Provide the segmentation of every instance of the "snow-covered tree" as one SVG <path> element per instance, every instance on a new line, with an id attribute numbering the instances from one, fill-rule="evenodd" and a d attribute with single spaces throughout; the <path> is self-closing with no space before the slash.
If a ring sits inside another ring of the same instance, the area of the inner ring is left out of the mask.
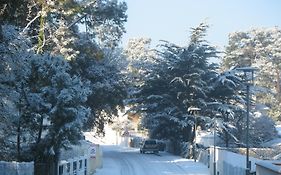
<path id="1" fill-rule="evenodd" d="M 275 123 L 271 118 L 267 116 L 257 112 L 252 117 L 250 128 L 250 142 L 253 146 L 254 147 L 259 147 L 261 144 L 269 141 L 276 138 L 277 136 L 277 132 L 275 128 Z"/>
<path id="2" fill-rule="evenodd" d="M 3 8 L 0 17 L 7 23 L 11 23 L 15 21 L 22 20 L 15 25 L 21 26 L 23 32 L 32 42 L 31 48 L 37 53 L 43 54 L 49 52 L 53 55 L 62 55 L 65 59 L 69 61 L 72 67 L 71 72 L 73 76 L 79 74 L 85 80 L 90 79 L 93 92 L 100 92 L 98 93 L 93 93 L 88 103 L 92 109 L 92 120 L 88 122 L 89 126 L 95 126 L 99 128 L 103 128 L 103 121 L 109 120 L 111 116 L 116 114 L 116 106 L 122 106 L 122 100 L 126 94 L 122 88 L 123 84 L 118 66 L 113 64 L 112 61 L 114 58 L 105 52 L 106 49 L 112 51 L 118 43 L 123 33 L 125 32 L 124 27 L 127 17 L 125 13 L 127 7 L 125 2 L 119 2 L 115 0 L 87 0 L 77 1 L 73 0 L 59 1 L 49 0 L 51 1 L 41 1 L 25 0 L 21 6 L 15 6 L 8 1 L 4 1 Z M 94 67 L 96 66 L 100 68 L 97 71 Z M 17 15 L 11 14 L 16 11 Z M 21 9 L 24 6 L 24 10 Z"/>
<path id="3" fill-rule="evenodd" d="M 91 81 L 90 82 L 93 93 L 88 97 L 87 104 L 92 110 L 91 116 L 87 122 L 85 129 L 91 129 L 94 127 L 99 133 L 103 133 L 104 125 L 112 120 L 112 118 L 117 116 L 118 110 L 122 109 L 124 105 L 123 101 L 127 96 L 126 89 L 126 85 L 123 76 L 124 76 L 118 66 L 118 61 L 114 60 L 119 56 L 117 55 L 104 54 L 106 53 L 95 41 L 91 41 L 85 37 L 80 39 L 79 39 L 76 45 L 81 51 L 76 59 L 71 61 L 72 70 L 73 74 L 79 74 L 83 79 Z"/>
<path id="4" fill-rule="evenodd" d="M 208 81 L 216 75 L 213 65 L 208 65 L 208 58 L 216 57 L 217 51 L 201 38 L 205 35 L 206 29 L 209 27 L 203 23 L 196 28 L 192 30 L 190 42 L 187 46 L 180 46 L 167 42 L 163 43 L 155 64 L 153 71 L 147 78 L 145 83 L 141 89 L 136 95 L 135 103 L 136 105 L 135 109 L 143 113 L 142 123 L 149 131 L 152 137 L 170 139 L 180 141 L 193 141 L 195 132 L 194 128 L 195 122 L 202 123 L 202 119 L 195 120 L 195 116 L 192 114 L 187 114 L 187 109 L 190 107 L 195 107 L 206 108 L 207 94 L 210 90 L 208 83 Z"/>
<path id="5" fill-rule="evenodd" d="M 1 72 L 1 91 L 6 91 L 7 93 L 2 95 L 1 101 L 3 114 L 1 117 L 5 123 L 1 123 L 1 146 L 7 146 L 3 151 L 3 156 L 9 156 L 10 160 L 16 155 L 20 160 L 27 159 L 31 159 L 37 162 L 47 162 L 51 156 L 58 158 L 59 154 L 58 152 L 61 147 L 69 146 L 82 138 L 82 128 L 88 119 L 90 113 L 90 109 L 84 105 L 91 91 L 88 81 L 83 83 L 79 77 L 70 75 L 70 67 L 66 60 L 60 57 L 55 57 L 48 55 L 37 55 L 27 50 L 28 46 L 27 41 L 19 35 L 13 26 L 4 26 L 3 31 L 5 43 L 1 43 L 1 56 L 4 60 L 0 67 L 5 68 Z M 4 129 L 10 129 L 9 131 Z"/>
<path id="6" fill-rule="evenodd" d="M 279 95 L 280 77 L 279 73 L 280 65 L 279 67 L 280 47 L 280 29 L 276 28 L 271 28 L 253 29 L 248 31 L 231 33 L 229 36 L 229 43 L 226 48 L 226 53 L 223 59 L 222 66 L 225 71 L 231 67 L 244 67 L 251 66 L 259 68 L 259 70 L 255 72 L 254 84 L 257 86 L 250 88 L 251 97 L 250 102 L 256 104 L 265 104 L 269 109 L 268 114 L 263 114 L 262 117 L 255 117 L 253 112 L 261 112 L 251 108 L 250 113 L 250 144 L 257 146 L 266 139 L 263 135 L 267 133 L 267 131 L 263 129 L 258 129 L 260 121 L 264 121 L 263 126 L 267 125 L 268 128 L 272 128 L 272 122 L 265 122 L 268 115 L 276 120 L 280 114 L 279 105 Z M 240 96 L 241 100 L 236 106 L 241 107 L 242 111 L 236 111 L 232 120 L 232 126 L 234 126 L 233 135 L 237 137 L 238 141 L 244 144 L 246 136 L 244 130 L 245 132 L 246 127 L 244 123 L 246 119 L 245 112 L 246 108 L 245 95 L 246 90 L 245 87 L 241 87 L 241 92 Z M 275 136 L 274 132 L 269 131 L 273 134 L 270 134 L 269 139 Z"/>
<path id="7" fill-rule="evenodd" d="M 149 38 L 135 38 L 129 40 L 126 47 L 124 48 L 123 53 L 125 58 L 123 62 L 125 63 L 124 71 L 126 75 L 126 82 L 128 82 L 128 87 L 127 85 L 128 93 L 130 96 L 134 94 L 136 92 L 143 86 L 149 77 L 156 65 L 156 60 L 155 60 L 157 56 L 156 51 L 152 49 L 151 44 L 151 39 Z"/>
<path id="8" fill-rule="evenodd" d="M 231 33 L 229 36 L 229 43 L 226 48 L 226 53 L 223 60 L 222 64 L 224 69 L 228 69 L 233 66 L 243 67 L 246 66 L 251 66 L 259 68 L 259 71 L 255 72 L 256 78 L 254 83 L 262 87 L 267 88 L 267 90 L 256 94 L 256 102 L 258 103 L 267 104 L 270 109 L 268 114 L 275 119 L 275 120 L 279 118 L 280 114 L 279 106 L 280 102 L 280 56 L 281 30 L 276 27 L 272 28 L 253 29 L 249 31 Z"/>
<path id="9" fill-rule="evenodd" d="M 0 74 L 0 89 L 1 93 L 0 104 L 1 122 L 0 130 L 1 134 L 0 139 L 1 155 L 3 159 L 20 159 L 21 151 L 21 146 L 20 144 L 22 135 L 21 132 L 21 128 L 23 124 L 23 116 L 21 111 L 26 109 L 26 104 L 24 86 L 26 84 L 24 80 L 28 75 L 30 71 L 27 61 L 32 55 L 26 51 L 29 45 L 21 41 L 25 40 L 21 37 L 17 38 L 17 32 L 14 26 L 4 26 L 3 27 L 3 42 L 0 43 L 0 52 L 1 56 L 0 67 L 1 65 Z"/>
<path id="10" fill-rule="evenodd" d="M 57 1 L 53 0 L 43 1 L 25 0 L 20 3 L 17 1 L 5 1 L 0 5 L 1 10 L 0 17 L 4 22 L 11 23 L 24 28 L 24 32 L 28 33 L 33 42 L 34 49 L 39 53 L 46 51 L 50 52 L 59 53 L 69 59 L 73 59 L 80 50 L 74 50 L 73 45 L 74 41 L 80 32 L 86 32 L 89 39 L 95 40 L 103 47 L 108 47 L 112 48 L 116 47 L 123 33 L 125 32 L 124 25 L 127 19 L 125 12 L 127 10 L 127 6 L 125 2 L 119 2 L 116 0 L 85 0 L 79 1 L 71 0 Z"/>

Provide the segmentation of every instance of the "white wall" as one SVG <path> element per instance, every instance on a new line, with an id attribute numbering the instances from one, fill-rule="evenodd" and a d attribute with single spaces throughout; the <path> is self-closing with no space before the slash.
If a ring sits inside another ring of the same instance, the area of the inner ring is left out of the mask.
<path id="1" fill-rule="evenodd" d="M 217 148 L 216 151 L 216 156 L 217 172 L 219 172 L 219 175 L 244 175 L 246 170 L 246 156 L 228 151 L 221 148 Z M 210 171 L 212 175 L 213 175 L 214 152 L 214 148 L 212 146 L 210 149 Z M 256 163 L 262 161 L 262 160 L 250 157 L 249 156 L 249 160 L 251 161 L 251 172 L 256 170 L 255 162 Z"/>
<path id="2" fill-rule="evenodd" d="M 261 162 L 258 162 L 256 165 L 256 175 L 281 175 L 281 165 L 279 161 L 279 165 L 276 165 L 271 162 L 265 161 Z"/>
<path id="3" fill-rule="evenodd" d="M 82 141 L 81 140 L 80 145 L 73 145 L 72 149 L 68 150 L 61 150 L 61 155 L 59 164 L 58 169 L 57 171 L 62 173 L 58 175 L 84 175 L 85 171 L 87 172 L 87 175 L 93 175 L 97 168 L 102 168 L 102 150 L 99 144 L 94 144 L 90 142 L 86 141 Z"/>
<path id="4" fill-rule="evenodd" d="M 34 173 L 34 162 L 10 162 L 0 161 L 0 175 L 33 175 Z"/>

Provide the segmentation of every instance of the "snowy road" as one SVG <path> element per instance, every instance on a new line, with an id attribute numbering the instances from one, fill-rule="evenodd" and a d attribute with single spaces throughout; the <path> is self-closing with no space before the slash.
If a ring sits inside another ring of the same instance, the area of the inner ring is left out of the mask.
<path id="1" fill-rule="evenodd" d="M 97 170 L 97 175 L 209 175 L 208 168 L 204 165 L 200 163 L 196 163 L 191 160 L 183 159 L 177 156 L 172 155 L 167 153 L 160 152 L 160 155 L 150 154 L 140 154 L 138 149 L 127 148 L 123 148 L 115 146 L 102 146 L 103 154 L 103 168 Z"/>

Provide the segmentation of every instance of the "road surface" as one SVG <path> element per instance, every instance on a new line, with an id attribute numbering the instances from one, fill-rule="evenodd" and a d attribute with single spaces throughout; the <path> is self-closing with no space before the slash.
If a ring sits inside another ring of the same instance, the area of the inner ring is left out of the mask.
<path id="1" fill-rule="evenodd" d="M 210 175 L 207 167 L 201 163 L 195 162 L 192 160 L 184 159 L 180 157 L 176 156 L 170 154 L 165 152 L 161 152 L 157 155 L 153 154 L 140 154 L 138 149 L 128 148 L 124 148 L 116 146 L 107 146 L 102 146 L 103 154 L 103 168 L 97 170 L 96 175 Z"/>

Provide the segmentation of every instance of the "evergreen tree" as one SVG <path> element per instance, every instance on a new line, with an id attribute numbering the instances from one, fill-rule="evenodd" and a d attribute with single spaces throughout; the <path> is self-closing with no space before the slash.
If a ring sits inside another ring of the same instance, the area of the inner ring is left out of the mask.
<path id="1" fill-rule="evenodd" d="M 20 36 L 13 26 L 4 26 L 4 39 L 6 42 L 0 44 L 1 52 L 1 58 L 5 58 L 5 61 L 0 65 L 4 68 L 1 72 L 1 91 L 5 91 L 8 93 L 1 99 L 3 115 L 1 117 L 5 123 L 1 123 L 1 147 L 7 146 L 0 154 L 7 158 L 15 159 L 15 154 L 19 161 L 26 160 L 34 160 L 35 163 L 42 162 L 51 164 L 57 162 L 60 148 L 69 146 L 75 143 L 82 138 L 82 128 L 88 119 L 90 113 L 90 109 L 86 107 L 85 103 L 89 94 L 91 93 L 90 87 L 88 82 L 83 83 L 79 77 L 70 75 L 70 67 L 66 60 L 60 57 L 53 57 L 49 55 L 36 55 L 31 52 L 27 51 L 28 45 L 26 40 Z M 55 162 L 48 162 L 52 157 Z M 3 129 L 11 129 L 8 133 Z"/>
<path id="2" fill-rule="evenodd" d="M 117 44 L 124 32 L 124 24 L 127 19 L 125 12 L 127 9 L 126 3 L 113 0 L 89 0 L 77 1 L 73 0 L 59 1 L 38 1 L 28 0 L 23 2 L 24 10 L 8 1 L 4 1 L 0 16 L 5 23 L 12 23 L 15 21 L 22 21 L 14 24 L 21 27 L 24 34 L 32 41 L 30 46 L 37 54 L 51 53 L 51 55 L 62 55 L 65 59 L 69 61 L 72 67 L 71 72 L 73 76 L 78 74 L 82 76 L 83 80 L 91 79 L 92 92 L 105 92 L 103 93 L 93 93 L 91 100 L 88 101 L 88 105 L 92 108 L 92 120 L 88 122 L 88 126 L 95 126 L 102 129 L 103 121 L 108 121 L 114 115 L 116 115 L 118 106 L 122 106 L 122 99 L 126 96 L 123 89 L 124 84 L 121 79 L 120 72 L 116 65 L 114 65 L 110 59 L 116 59 L 105 53 L 106 48 L 110 48 L 110 53 Z M 98 74 L 89 76 L 89 72 Z M 94 68 L 95 66 L 99 67 L 98 72 Z M 103 84 L 100 86 L 94 86 L 94 84 Z M 14 15 L 13 11 L 16 11 L 18 15 Z M 105 86 L 109 88 L 101 87 Z M 100 115 L 101 113 L 106 115 Z"/>
<path id="3" fill-rule="evenodd" d="M 193 141 L 195 129 L 193 129 L 196 122 L 201 123 L 202 119 L 195 120 L 195 116 L 191 114 L 187 114 L 187 108 L 196 106 L 194 107 L 206 108 L 207 94 L 210 90 L 207 82 L 216 75 L 213 66 L 208 64 L 208 58 L 216 57 L 217 51 L 202 39 L 208 27 L 207 25 L 202 23 L 197 28 L 193 29 L 190 42 L 187 46 L 181 47 L 165 41 L 159 53 L 155 67 L 145 83 L 141 88 L 141 90 L 137 95 L 138 98 L 135 101 L 136 109 L 143 112 L 142 124 L 149 130 L 151 136 L 157 138 L 163 138 L 181 141 Z"/>

